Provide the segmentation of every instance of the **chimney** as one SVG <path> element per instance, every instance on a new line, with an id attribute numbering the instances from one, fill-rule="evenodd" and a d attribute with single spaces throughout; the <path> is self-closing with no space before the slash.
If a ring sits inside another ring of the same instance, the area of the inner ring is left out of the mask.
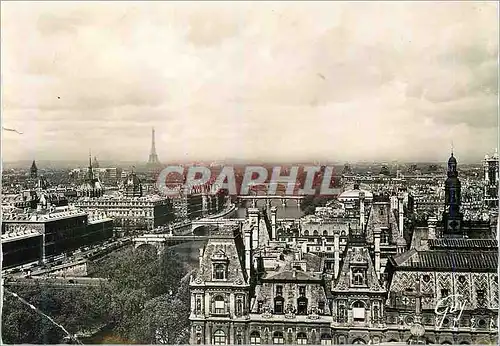
<path id="1" fill-rule="evenodd" d="M 272 239 L 273 241 L 277 240 L 276 230 L 277 224 L 276 226 L 277 220 L 277 207 L 273 206 L 272 208 L 271 206 L 271 219 L 272 235 Z"/>
<path id="2" fill-rule="evenodd" d="M 297 277 L 297 269 L 295 268 L 294 267 L 292 271 L 293 275 L 292 273 L 294 279 L 298 278 Z"/>
<path id="3" fill-rule="evenodd" d="M 340 234 L 339 230 L 335 230 L 334 233 L 334 278 L 335 280 L 338 276 L 339 272 L 340 260 Z"/>
<path id="4" fill-rule="evenodd" d="M 251 273 L 252 259 L 252 232 L 253 230 L 250 225 L 250 227 L 245 227 L 244 230 L 244 237 L 245 259 L 245 268 L 247 273 L 247 277 L 250 278 Z"/>
<path id="5" fill-rule="evenodd" d="M 436 227 L 437 221 L 436 217 L 432 216 L 428 218 L 428 239 L 436 239 Z"/>
<path id="6" fill-rule="evenodd" d="M 252 249 L 254 249 L 258 248 L 259 244 L 259 210 L 255 208 L 250 208 L 248 209 L 248 213 L 250 224 L 251 229 L 252 227 Z"/>
<path id="7" fill-rule="evenodd" d="M 378 278 L 380 279 L 380 272 L 381 268 L 380 259 L 380 245 L 381 229 L 379 228 L 375 228 L 374 231 L 374 242 L 375 262 L 375 269 L 377 277 Z"/>
<path id="8" fill-rule="evenodd" d="M 404 214 L 403 203 L 403 194 L 401 193 L 399 193 L 397 197 L 398 199 L 398 203 L 399 221 L 398 225 L 399 227 L 399 235 L 402 239 L 404 234 L 403 231 Z"/>
<path id="9" fill-rule="evenodd" d="M 364 192 L 360 192 L 359 194 L 360 210 L 360 227 L 361 231 L 364 231 L 365 219 L 365 196 Z"/>

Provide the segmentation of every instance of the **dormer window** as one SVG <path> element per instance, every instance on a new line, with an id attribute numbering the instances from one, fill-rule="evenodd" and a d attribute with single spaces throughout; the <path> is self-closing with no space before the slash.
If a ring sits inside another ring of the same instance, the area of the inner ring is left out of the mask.
<path id="1" fill-rule="evenodd" d="M 226 266 L 225 264 L 217 263 L 219 264 L 214 264 L 213 271 L 213 276 L 214 280 L 225 280 L 226 278 Z"/>
<path id="2" fill-rule="evenodd" d="M 365 272 L 363 269 L 359 268 L 356 268 L 352 270 L 352 285 L 357 286 L 361 286 L 365 285 Z"/>
<path id="3" fill-rule="evenodd" d="M 277 286 L 276 289 L 276 295 L 279 296 L 283 296 L 283 286 Z"/>
<path id="4" fill-rule="evenodd" d="M 302 297 L 304 297 L 306 293 L 306 287 L 304 286 L 299 286 L 299 295 Z"/>

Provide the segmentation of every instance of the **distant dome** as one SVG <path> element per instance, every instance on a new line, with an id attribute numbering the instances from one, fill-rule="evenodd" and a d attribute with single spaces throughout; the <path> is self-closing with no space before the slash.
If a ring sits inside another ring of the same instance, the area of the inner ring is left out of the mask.
<path id="1" fill-rule="evenodd" d="M 360 193 L 363 192 L 366 200 L 367 199 L 368 200 L 373 199 L 373 194 L 366 190 L 355 189 L 351 190 L 348 190 L 339 195 L 338 199 L 341 201 L 347 200 L 358 199 L 360 198 Z"/>

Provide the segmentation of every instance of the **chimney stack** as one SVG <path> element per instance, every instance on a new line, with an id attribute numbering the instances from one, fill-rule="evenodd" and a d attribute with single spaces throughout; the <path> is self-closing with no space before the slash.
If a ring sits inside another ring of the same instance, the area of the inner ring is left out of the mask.
<path id="1" fill-rule="evenodd" d="M 374 240 L 375 264 L 375 268 L 376 274 L 378 279 L 380 279 L 380 272 L 381 268 L 380 259 L 380 247 L 381 229 L 379 228 L 375 228 L 374 231 Z"/>
<path id="2" fill-rule="evenodd" d="M 335 230 L 334 233 L 334 278 L 335 280 L 338 276 L 339 272 L 340 260 L 340 234 L 339 230 Z"/>
<path id="3" fill-rule="evenodd" d="M 403 229 L 404 219 L 403 197 L 403 195 L 402 193 L 398 193 L 398 204 L 399 220 L 398 224 L 399 228 L 399 235 L 402 239 L 404 235 Z"/>
<path id="4" fill-rule="evenodd" d="M 245 268 L 247 273 L 247 277 L 250 278 L 251 273 L 252 259 L 252 236 L 253 228 L 254 227 L 250 226 L 248 227 L 244 227 L 244 237 L 245 259 Z"/>
<path id="5" fill-rule="evenodd" d="M 277 226 L 277 208 L 278 207 L 274 206 L 272 207 L 271 208 L 271 218 L 272 236 L 272 240 L 275 241 L 277 240 L 276 228 Z"/>
<path id="6" fill-rule="evenodd" d="M 248 214 L 250 225 L 252 228 L 252 249 L 254 249 L 258 248 L 259 244 L 259 210 L 256 208 L 249 208 L 248 210 Z"/>
<path id="7" fill-rule="evenodd" d="M 364 231 L 365 219 L 365 196 L 364 192 L 361 191 L 359 194 L 360 210 L 360 228 L 362 232 Z"/>
<path id="8" fill-rule="evenodd" d="M 436 229 L 437 221 L 436 217 L 432 216 L 428 218 L 428 239 L 436 239 Z"/>

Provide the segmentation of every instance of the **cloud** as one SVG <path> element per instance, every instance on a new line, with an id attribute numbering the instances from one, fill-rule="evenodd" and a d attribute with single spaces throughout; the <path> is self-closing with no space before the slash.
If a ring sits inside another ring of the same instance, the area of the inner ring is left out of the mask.
<path id="1" fill-rule="evenodd" d="M 445 159 L 451 140 L 465 160 L 477 161 L 497 143 L 498 81 L 498 12 L 496 3 L 255 3 L 127 3 L 41 3 L 31 6 L 16 2 L 2 4 L 2 90 L 4 125 L 26 128 L 38 145 L 19 145 L 19 138 L 4 135 L 4 156 L 9 159 L 43 157 L 47 159 L 85 157 L 88 147 L 101 146 L 101 152 L 113 158 L 145 160 L 149 149 L 151 125 L 156 127 L 160 158 L 167 160 L 189 157 L 194 160 L 228 158 L 269 159 L 382 160 Z"/>

